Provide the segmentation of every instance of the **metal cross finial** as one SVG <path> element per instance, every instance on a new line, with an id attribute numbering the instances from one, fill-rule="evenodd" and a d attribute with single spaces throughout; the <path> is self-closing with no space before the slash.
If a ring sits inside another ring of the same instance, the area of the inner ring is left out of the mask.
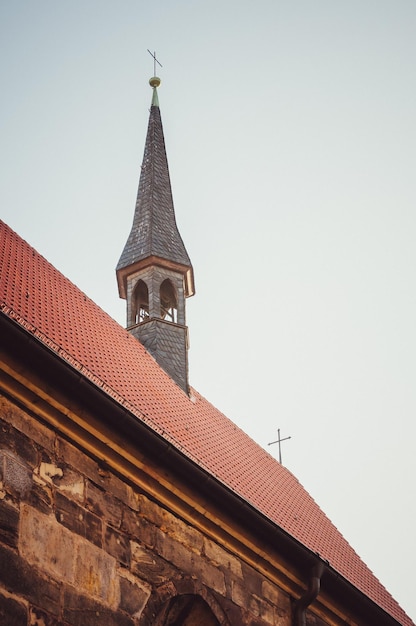
<path id="1" fill-rule="evenodd" d="M 154 61 L 154 76 L 156 76 L 156 63 L 161 67 L 162 67 L 161 63 L 157 60 L 156 56 L 156 52 L 154 52 L 152 53 L 148 48 L 147 50 L 152 57 Z"/>
<path id="2" fill-rule="evenodd" d="M 279 463 L 282 464 L 281 446 L 281 442 L 292 438 L 289 436 L 290 437 L 281 438 L 280 435 L 280 427 L 278 430 L 278 439 L 275 441 L 268 443 L 269 446 L 274 444 L 277 443 L 278 443 L 279 451 Z"/>

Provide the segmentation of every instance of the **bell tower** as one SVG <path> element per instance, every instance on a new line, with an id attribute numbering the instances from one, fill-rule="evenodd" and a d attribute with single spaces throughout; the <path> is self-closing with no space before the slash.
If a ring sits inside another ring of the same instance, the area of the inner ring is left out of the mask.
<path id="1" fill-rule="evenodd" d="M 184 391 L 188 394 L 188 330 L 186 324 L 185 299 L 195 293 L 192 265 L 178 230 L 176 223 L 157 89 L 161 83 L 159 77 L 152 77 L 149 82 L 153 90 L 147 134 L 132 228 L 117 266 L 116 272 L 120 297 L 127 300 L 127 328 L 145 347 L 153 356 L 159 364 Z"/>

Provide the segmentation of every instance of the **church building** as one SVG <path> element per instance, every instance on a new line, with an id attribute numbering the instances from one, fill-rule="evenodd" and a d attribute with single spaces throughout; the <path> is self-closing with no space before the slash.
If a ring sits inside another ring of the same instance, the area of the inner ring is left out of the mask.
<path id="1" fill-rule="evenodd" d="M 149 80 L 153 93 L 133 224 L 116 269 L 119 296 L 126 300 L 126 329 L 120 326 L 8 226 L 0 221 L 0 622 L 1 626 L 413 626 L 410 619 L 293 475 L 195 390 L 189 383 L 186 299 L 195 293 L 193 267 L 177 227 L 158 98 L 159 78 Z"/>

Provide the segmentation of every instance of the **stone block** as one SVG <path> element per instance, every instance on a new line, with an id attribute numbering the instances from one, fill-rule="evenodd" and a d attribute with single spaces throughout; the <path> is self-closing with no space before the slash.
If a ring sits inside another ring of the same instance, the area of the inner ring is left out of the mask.
<path id="1" fill-rule="evenodd" d="M 150 548 L 154 548 L 156 544 L 157 527 L 150 523 L 144 518 L 139 515 L 126 509 L 123 514 L 122 530 L 133 539 L 138 541 Z"/>
<path id="2" fill-rule="evenodd" d="M 103 548 L 111 555 L 115 557 L 118 562 L 128 567 L 130 564 L 130 541 L 128 537 L 110 526 L 107 526 L 105 530 Z"/>
<path id="3" fill-rule="evenodd" d="M 55 517 L 58 522 L 73 532 L 90 541 L 98 547 L 102 547 L 103 540 L 102 535 L 102 523 L 99 517 L 98 517 L 74 501 L 67 497 L 58 490 L 55 494 Z"/>
<path id="4" fill-rule="evenodd" d="M 22 462 L 32 469 L 36 466 L 38 459 L 38 452 L 32 440 L 31 440 L 24 434 L 15 428 L 12 423 L 7 424 L 2 420 L 3 425 L 0 431 L 0 446 L 14 452 L 17 456 L 21 458 Z"/>
<path id="5" fill-rule="evenodd" d="M 63 476 L 63 472 L 62 468 L 53 463 L 42 461 L 39 466 L 35 468 L 35 473 L 39 478 L 43 482 L 51 484 L 53 483 L 53 479 L 57 478 L 61 478 Z"/>
<path id="6" fill-rule="evenodd" d="M 204 539 L 202 534 L 194 528 L 190 526 L 167 511 L 163 511 L 163 523 L 160 529 L 171 537 L 194 552 L 200 555 L 203 551 Z"/>
<path id="7" fill-rule="evenodd" d="M 59 523 L 54 517 L 44 515 L 30 507 L 24 506 L 21 513 L 21 534 L 19 540 L 20 552 L 29 564 L 33 565 L 55 579 L 75 586 L 82 592 L 95 598 L 101 602 L 110 606 L 116 606 L 119 600 L 119 584 L 116 575 L 116 562 L 114 558 L 82 537 L 79 537 Z"/>
<path id="8" fill-rule="evenodd" d="M 203 546 L 203 535 L 193 527 L 175 516 L 152 501 L 142 494 L 138 494 L 140 515 L 153 524 L 172 537 L 177 539 L 184 545 L 186 545 L 197 553 L 201 553 Z"/>
<path id="9" fill-rule="evenodd" d="M 4 397 L 0 397 L 0 415 L 2 419 L 11 424 L 16 429 L 27 436 L 29 440 L 33 441 L 48 451 L 52 452 L 54 448 L 55 434 L 54 432 L 34 419 L 21 409 Z"/>
<path id="10" fill-rule="evenodd" d="M 105 490 L 120 501 L 129 506 L 137 501 L 135 499 L 133 496 L 133 491 L 130 486 L 116 476 L 108 471 L 103 483 Z"/>
<path id="11" fill-rule="evenodd" d="M 28 615 L 27 606 L 16 599 L 5 595 L 0 590 L 0 624 L 3 626 L 27 626 L 28 620 Z"/>
<path id="12" fill-rule="evenodd" d="M 290 606 L 287 611 L 274 607 L 274 621 L 272 622 L 273 626 L 292 626 L 292 614 Z M 328 626 L 322 622 L 321 626 Z"/>
<path id="13" fill-rule="evenodd" d="M 241 562 L 222 548 L 216 543 L 206 538 L 204 540 L 204 552 L 206 556 L 215 566 L 219 567 L 225 571 L 229 571 L 235 576 L 239 578 L 243 577 L 242 571 Z"/>
<path id="14" fill-rule="evenodd" d="M 101 549 L 86 541 L 80 539 L 77 545 L 77 549 L 74 580 L 76 587 L 83 593 L 98 600 L 98 601 L 114 608 L 118 605 L 120 596 L 119 580 L 116 574 L 116 560 Z"/>
<path id="15" fill-rule="evenodd" d="M 215 567 L 206 559 L 196 554 L 181 544 L 175 541 L 168 535 L 159 531 L 157 534 L 157 542 L 156 549 L 159 555 L 183 572 L 204 582 L 204 584 L 224 596 L 226 590 L 224 573 L 216 567 Z"/>
<path id="16" fill-rule="evenodd" d="M 90 481 L 87 481 L 86 492 L 86 504 L 87 508 L 104 520 L 116 528 L 121 528 L 122 508 L 120 501 L 110 495 L 98 487 Z"/>
<path id="17" fill-rule="evenodd" d="M 14 451 L 23 461 L 26 465 L 32 469 L 34 469 L 38 462 L 38 452 L 32 440 L 31 440 L 24 434 L 14 428 L 13 428 L 11 432 L 13 439 L 14 447 Z"/>
<path id="18" fill-rule="evenodd" d="M 7 590 L 27 599 L 32 603 L 40 607 L 47 607 L 48 612 L 56 616 L 59 614 L 60 606 L 60 585 L 48 577 L 42 575 L 13 550 L 0 544 L 0 582 Z"/>
<path id="19" fill-rule="evenodd" d="M 14 453 L 6 449 L 0 449 L 0 477 L 6 490 L 13 495 L 24 497 L 30 490 L 32 486 L 32 473 L 23 460 Z"/>
<path id="20" fill-rule="evenodd" d="M 159 585 L 167 581 L 172 579 L 178 575 L 177 570 L 164 560 L 138 543 L 131 541 L 131 571 L 141 579 L 150 583 Z"/>
<path id="21" fill-rule="evenodd" d="M 248 608 L 251 614 L 257 617 L 261 617 L 261 603 L 260 598 L 252 595 L 248 597 Z"/>
<path id="22" fill-rule="evenodd" d="M 17 547 L 19 528 L 19 510 L 7 502 L 4 499 L 0 501 L 0 541 L 12 547 Z"/>
<path id="23" fill-rule="evenodd" d="M 138 494 L 137 499 L 138 499 L 139 511 L 142 516 L 149 521 L 160 527 L 163 523 L 163 509 L 148 498 L 142 494 Z"/>
<path id="24" fill-rule="evenodd" d="M 150 587 L 145 585 L 135 577 L 128 572 L 120 570 L 120 601 L 119 608 L 137 619 L 141 614 L 145 606 L 150 595 L 151 589 Z"/>
<path id="25" fill-rule="evenodd" d="M 46 514 L 50 514 L 52 511 L 52 494 L 51 487 L 44 483 L 39 483 L 34 480 L 31 491 L 28 494 L 26 498 L 27 503 L 33 507 Z"/>
<path id="26" fill-rule="evenodd" d="M 88 511 L 86 511 L 85 520 L 85 538 L 94 544 L 98 547 L 102 547 L 103 543 L 102 532 L 102 527 L 103 525 L 101 520 L 99 517 Z"/>
<path id="27" fill-rule="evenodd" d="M 111 609 L 91 598 L 81 594 L 75 589 L 71 587 L 67 587 L 64 592 L 63 613 L 64 623 L 73 626 L 135 626 L 134 621 L 121 611 Z"/>
<path id="28" fill-rule="evenodd" d="M 290 614 L 290 597 L 276 586 L 271 583 L 267 580 L 263 580 L 262 585 L 262 597 L 280 610 L 280 608 L 283 614 Z"/>
<path id="29" fill-rule="evenodd" d="M 248 596 L 243 584 L 239 581 L 232 581 L 231 588 L 231 598 L 234 603 L 240 607 L 244 608 L 248 608 Z"/>
<path id="30" fill-rule="evenodd" d="M 59 490 L 68 496 L 80 502 L 84 502 L 85 490 L 85 481 L 83 476 L 78 472 L 73 470 L 67 466 L 63 466 L 62 471 L 62 476 L 54 479 L 54 483 Z"/>
<path id="31" fill-rule="evenodd" d="M 177 584 L 180 577 L 175 580 L 169 580 L 164 584 L 158 587 L 157 592 L 157 597 L 160 605 L 167 603 L 170 599 L 178 594 L 178 588 Z M 187 590 L 185 593 L 189 592 Z"/>
<path id="32" fill-rule="evenodd" d="M 78 505 L 75 501 L 69 499 L 59 492 L 56 492 L 55 497 L 55 515 L 58 522 L 70 530 L 84 537 L 86 534 L 86 526 L 85 519 L 87 511 L 82 507 Z"/>
<path id="33" fill-rule="evenodd" d="M 62 438 L 58 437 L 56 440 L 56 450 L 59 464 L 63 466 L 70 466 L 75 471 L 88 478 L 93 482 L 98 485 L 104 484 L 105 475 L 103 476 L 99 466 L 96 461 L 95 461 L 83 452 Z"/>
<path id="34" fill-rule="evenodd" d="M 76 544 L 74 535 L 68 530 L 62 526 L 51 516 L 44 515 L 31 507 L 24 505 L 21 511 L 21 523 L 19 543 L 20 553 L 30 564 L 34 565 L 58 580 L 74 581 Z"/>
<path id="35" fill-rule="evenodd" d="M 122 513 L 121 530 L 131 537 L 136 539 L 140 534 L 140 530 L 142 525 L 147 522 L 140 517 L 137 511 L 131 509 L 127 507 L 123 507 Z"/>
<path id="36" fill-rule="evenodd" d="M 127 504 L 129 508 L 136 512 L 139 511 L 139 500 L 140 494 L 135 491 L 134 489 L 129 486 L 128 487 L 129 491 L 128 496 L 128 500 Z"/>
<path id="37" fill-rule="evenodd" d="M 57 491 L 55 495 L 55 516 L 57 521 L 65 527 L 98 546 L 102 548 L 102 523 L 100 518 L 81 506 L 73 500 L 68 498 L 63 494 Z"/>
<path id="38" fill-rule="evenodd" d="M 269 603 L 263 599 L 255 596 L 250 597 L 250 604 L 249 608 L 256 616 L 260 616 L 263 621 L 268 624 L 276 624 L 275 617 L 276 619 L 276 614 L 273 606 Z"/>
<path id="39" fill-rule="evenodd" d="M 242 562 L 242 568 L 244 584 L 247 594 L 252 594 L 262 598 L 262 585 L 264 578 L 252 567 Z"/>
<path id="40" fill-rule="evenodd" d="M 247 622 L 242 616 L 246 613 L 242 611 L 240 606 L 238 606 L 227 597 L 225 598 L 220 596 L 214 593 L 213 595 L 215 599 L 221 607 L 224 612 L 229 620 L 229 624 L 234 625 L 241 625 L 249 623 L 252 626 L 251 621 Z"/>

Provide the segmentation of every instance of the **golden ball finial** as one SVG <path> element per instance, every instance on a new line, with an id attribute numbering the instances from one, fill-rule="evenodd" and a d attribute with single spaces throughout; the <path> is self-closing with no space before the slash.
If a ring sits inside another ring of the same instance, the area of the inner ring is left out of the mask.
<path id="1" fill-rule="evenodd" d="M 153 76 L 149 81 L 150 86 L 154 88 L 158 88 L 161 82 L 161 81 L 159 77 Z"/>

